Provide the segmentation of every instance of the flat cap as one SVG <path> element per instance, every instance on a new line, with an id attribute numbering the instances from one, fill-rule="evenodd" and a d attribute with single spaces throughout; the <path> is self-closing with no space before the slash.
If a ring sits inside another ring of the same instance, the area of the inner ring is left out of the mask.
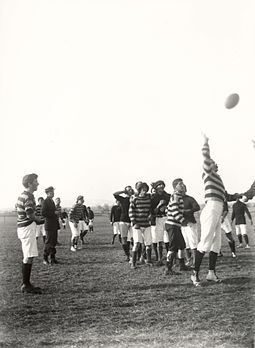
<path id="1" fill-rule="evenodd" d="M 49 187 L 45 189 L 45 193 L 51 192 L 55 190 L 51 185 L 50 187 Z"/>

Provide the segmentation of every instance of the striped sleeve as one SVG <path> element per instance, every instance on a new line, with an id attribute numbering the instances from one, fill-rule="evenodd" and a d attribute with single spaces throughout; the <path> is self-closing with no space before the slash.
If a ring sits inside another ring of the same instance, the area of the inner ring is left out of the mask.
<path id="1" fill-rule="evenodd" d="M 212 171 L 212 160 L 210 156 L 210 150 L 208 142 L 205 142 L 202 149 L 202 153 L 204 158 L 203 167 L 203 169 L 206 174 L 210 174 Z"/>
<path id="2" fill-rule="evenodd" d="M 35 203 L 34 196 L 30 193 L 26 191 L 19 196 L 16 204 L 17 212 L 17 223 L 18 227 L 24 227 L 29 225 L 34 221 L 27 215 L 33 214 L 35 211 L 36 204 Z"/>
<path id="3" fill-rule="evenodd" d="M 130 200 L 129 211 L 129 217 L 131 221 L 132 224 L 134 225 L 136 222 L 136 207 L 135 200 L 136 202 L 135 198 L 134 198 Z"/>

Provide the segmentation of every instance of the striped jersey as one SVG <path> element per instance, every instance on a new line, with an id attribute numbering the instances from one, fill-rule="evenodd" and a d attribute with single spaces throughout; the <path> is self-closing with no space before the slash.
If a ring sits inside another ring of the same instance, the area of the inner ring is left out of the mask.
<path id="1" fill-rule="evenodd" d="M 70 210 L 70 214 L 69 218 L 71 222 L 77 223 L 81 220 L 83 220 L 85 219 L 84 210 L 84 206 L 81 204 L 76 203 Z"/>
<path id="2" fill-rule="evenodd" d="M 17 213 L 17 223 L 18 227 L 25 227 L 30 225 L 34 220 L 28 217 L 26 213 L 34 213 L 36 209 L 36 204 L 35 199 L 33 194 L 27 191 L 24 191 L 18 198 L 16 205 Z"/>
<path id="3" fill-rule="evenodd" d="M 206 141 L 202 149 L 202 152 L 204 157 L 203 168 L 204 171 L 202 177 L 204 182 L 205 192 L 205 203 L 209 200 L 216 200 L 224 202 L 225 198 L 225 190 L 223 182 L 221 178 L 213 168 L 212 164 L 212 160 L 210 156 L 210 152 L 209 145 Z"/>
<path id="4" fill-rule="evenodd" d="M 132 199 L 130 199 L 129 214 L 129 216 L 133 226 L 137 224 L 141 227 L 149 227 L 151 224 L 150 217 L 151 219 L 151 198 L 150 194 L 146 194 L 146 195 L 142 197 L 137 195 L 132 196 Z"/>
<path id="5" fill-rule="evenodd" d="M 167 219 L 166 224 L 171 225 L 181 226 L 185 221 L 183 214 L 184 208 L 184 206 L 183 195 L 179 193 L 175 192 L 171 195 L 169 203 L 167 207 Z"/>

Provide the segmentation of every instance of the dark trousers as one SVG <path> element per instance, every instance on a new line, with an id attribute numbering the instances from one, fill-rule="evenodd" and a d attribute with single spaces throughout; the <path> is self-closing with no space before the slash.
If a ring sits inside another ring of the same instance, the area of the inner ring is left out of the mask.
<path id="1" fill-rule="evenodd" d="M 56 253 L 57 235 L 57 229 L 55 230 L 46 230 L 46 238 L 44 248 L 44 258 L 46 258 L 50 255 L 51 258 L 54 258 Z"/>

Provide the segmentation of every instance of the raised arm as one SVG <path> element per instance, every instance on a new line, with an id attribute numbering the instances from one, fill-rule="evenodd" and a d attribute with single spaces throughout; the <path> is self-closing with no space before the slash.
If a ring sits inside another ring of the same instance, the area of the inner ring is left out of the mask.
<path id="1" fill-rule="evenodd" d="M 202 153 L 204 160 L 203 165 L 203 169 L 207 174 L 211 173 L 213 168 L 212 166 L 214 162 L 211 158 L 210 154 L 209 139 L 203 132 L 204 141 L 202 149 Z"/>

